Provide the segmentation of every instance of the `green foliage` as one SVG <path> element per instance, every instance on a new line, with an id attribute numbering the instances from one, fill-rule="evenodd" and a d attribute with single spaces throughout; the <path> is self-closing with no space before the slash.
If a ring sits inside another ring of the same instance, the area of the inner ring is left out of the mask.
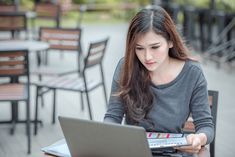
<path id="1" fill-rule="evenodd" d="M 100 16 L 95 18 L 97 19 L 101 19 L 99 17 L 103 18 L 104 19 L 121 20 L 125 20 L 129 21 L 131 17 L 133 17 L 136 12 L 137 12 L 139 8 L 137 7 L 132 9 L 124 10 L 118 7 L 113 7 L 115 8 L 111 9 L 107 12 L 103 12 L 99 11 Z M 79 4 L 105 4 L 113 6 L 117 5 L 117 6 L 121 4 L 128 3 L 136 3 L 140 6 L 148 5 L 149 4 L 149 0 L 73 0 L 74 3 Z M 84 19 L 90 17 L 88 16 L 89 17 L 84 17 Z M 96 16 L 97 13 L 93 15 L 94 16 Z M 87 14 L 86 12 L 85 14 Z"/>
<path id="2" fill-rule="evenodd" d="M 200 8 L 209 8 L 210 6 L 211 0 L 172 0 L 175 2 L 181 5 L 189 5 L 194 6 Z M 232 12 L 235 12 L 235 5 L 234 0 L 215 0 L 215 3 L 216 9 Z"/>
<path id="3" fill-rule="evenodd" d="M 136 9 L 126 10 L 125 11 L 118 9 L 112 10 L 111 15 L 114 17 L 112 18 L 118 19 L 122 19 L 128 21 L 137 13 L 138 9 L 137 7 Z"/>
<path id="4" fill-rule="evenodd" d="M 150 3 L 150 0 L 73 0 L 74 3 L 79 4 L 88 4 L 92 3 L 97 4 L 111 4 L 126 3 L 131 3 L 129 2 L 134 3 L 139 3 L 141 5 L 146 5 Z"/>
<path id="5" fill-rule="evenodd" d="M 34 5 L 34 0 L 20 0 L 21 4 L 23 7 L 23 8 L 27 8 L 28 10 L 32 10 L 32 9 Z"/>
<path id="6" fill-rule="evenodd" d="M 220 10 L 230 11 L 231 12 L 235 12 L 235 4 L 234 0 L 217 0 L 216 8 Z"/>
<path id="7" fill-rule="evenodd" d="M 202 8 L 208 8 L 210 3 L 210 0 L 174 0 L 175 2 L 181 5 L 188 5 L 197 7 Z"/>
<path id="8" fill-rule="evenodd" d="M 12 0 L 0 0 L 0 3 L 5 4 L 11 4 L 12 2 Z"/>
<path id="9" fill-rule="evenodd" d="M 114 4 L 120 1 L 116 0 L 73 0 L 74 3 L 79 4 L 89 4 L 93 3 L 96 4 L 104 4 L 105 3 L 110 4 Z"/>

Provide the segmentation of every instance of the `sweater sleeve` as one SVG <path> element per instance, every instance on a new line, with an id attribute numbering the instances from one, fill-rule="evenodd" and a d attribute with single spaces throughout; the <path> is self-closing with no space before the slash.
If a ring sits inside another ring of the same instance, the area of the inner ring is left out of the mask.
<path id="1" fill-rule="evenodd" d="M 208 96 L 207 83 L 202 71 L 201 71 L 199 75 L 192 94 L 191 101 L 190 105 L 196 131 L 197 134 L 201 133 L 205 133 L 207 137 L 207 144 L 211 143 L 213 141 L 214 137 L 214 125 L 212 121 L 212 118 L 208 100 Z"/>
<path id="2" fill-rule="evenodd" d="M 122 58 L 119 62 L 114 73 L 113 79 L 112 81 L 111 92 L 109 100 L 108 107 L 107 111 L 104 117 L 104 122 L 118 123 L 122 123 L 123 118 L 124 114 L 124 109 L 123 104 L 119 96 L 113 95 L 117 93 L 119 88 L 119 84 L 118 81 L 120 77 L 120 73 L 123 63 L 124 59 Z"/>

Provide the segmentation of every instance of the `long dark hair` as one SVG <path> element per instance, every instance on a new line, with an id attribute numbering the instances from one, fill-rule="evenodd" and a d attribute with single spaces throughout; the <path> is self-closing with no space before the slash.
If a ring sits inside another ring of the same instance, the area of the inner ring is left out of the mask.
<path id="1" fill-rule="evenodd" d="M 176 58 L 181 60 L 185 60 L 189 57 L 187 56 L 188 51 L 176 29 L 175 25 L 168 13 L 164 9 L 158 6 L 148 9 L 144 9 L 137 13 L 133 18 L 129 26 L 126 42 L 126 49 L 124 63 L 121 71 L 120 84 L 120 90 L 118 94 L 121 98 L 125 105 L 126 119 L 131 123 L 136 124 L 140 123 L 141 120 L 145 119 L 148 113 L 153 105 L 153 94 L 150 88 L 151 79 L 148 71 L 141 63 L 138 59 L 135 52 L 135 45 L 138 38 L 149 31 L 153 30 L 157 34 L 161 35 L 168 41 L 173 41 L 173 47 L 169 49 L 169 57 Z"/>

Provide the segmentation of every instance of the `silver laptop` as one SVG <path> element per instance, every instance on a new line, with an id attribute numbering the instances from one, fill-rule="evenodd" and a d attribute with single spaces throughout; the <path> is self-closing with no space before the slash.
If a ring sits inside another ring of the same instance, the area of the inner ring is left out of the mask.
<path id="1" fill-rule="evenodd" d="M 65 117 L 59 117 L 60 124 L 62 129 L 69 149 L 72 157 L 152 157 L 151 151 L 146 138 L 146 134 L 144 128 L 139 127 L 135 126 L 131 126 L 116 124 L 98 122 L 86 120 L 69 118 Z"/>

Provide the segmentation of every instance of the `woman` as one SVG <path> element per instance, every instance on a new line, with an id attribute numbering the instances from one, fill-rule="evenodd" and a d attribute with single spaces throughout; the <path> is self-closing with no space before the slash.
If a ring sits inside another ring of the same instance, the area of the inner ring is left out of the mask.
<path id="1" fill-rule="evenodd" d="M 144 9 L 137 13 L 130 23 L 127 36 L 125 57 L 119 61 L 114 75 L 108 109 L 103 121 L 107 122 L 121 123 L 125 114 L 126 124 L 142 126 L 148 131 L 182 133 L 182 128 L 190 113 L 192 113 L 196 129 L 196 133 L 187 136 L 187 141 L 192 145 L 178 148 L 176 148 L 182 151 L 192 153 L 198 153 L 201 147 L 212 142 L 214 135 L 214 127 L 208 103 L 207 84 L 201 68 L 198 62 L 189 59 L 188 51 L 176 29 L 175 25 L 170 17 L 164 9 L 160 7 L 155 7 L 151 9 Z"/>

